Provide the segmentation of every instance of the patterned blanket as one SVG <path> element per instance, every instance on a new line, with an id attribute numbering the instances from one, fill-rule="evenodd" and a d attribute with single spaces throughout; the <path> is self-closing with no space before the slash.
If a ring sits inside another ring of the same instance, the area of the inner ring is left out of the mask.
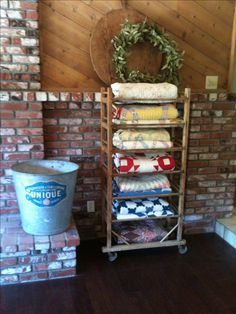
<path id="1" fill-rule="evenodd" d="M 147 121 L 153 120 L 176 119 L 178 116 L 178 112 L 174 104 L 166 104 L 164 105 L 129 105 L 117 106 L 113 105 L 113 118 L 116 119 L 120 120 L 122 123 L 126 123 L 128 121 L 132 121 L 132 123 L 139 123 L 143 120 L 149 120 Z"/>
<path id="2" fill-rule="evenodd" d="M 166 236 L 167 232 L 162 225 L 162 222 L 158 220 L 145 220 L 147 221 L 123 222 L 118 222 L 114 223 L 113 227 L 116 232 L 116 233 L 121 236 L 116 239 L 118 244 L 126 243 L 122 240 L 124 239 L 126 242 L 131 243 L 145 243 L 155 241 L 159 241 Z"/>
<path id="3" fill-rule="evenodd" d="M 113 136 L 113 145 L 120 149 L 144 149 L 165 148 L 169 148 L 173 146 L 173 144 L 170 140 L 169 133 L 164 129 L 152 129 L 134 130 L 136 129 L 124 130 L 122 129 L 115 132 Z"/>
<path id="4" fill-rule="evenodd" d="M 115 177 L 115 181 L 118 187 L 121 192 L 131 192 L 142 191 L 146 191 L 154 189 L 158 189 L 168 188 L 170 187 L 170 183 L 166 175 L 161 174 L 157 174 L 155 175 L 142 175 L 131 177 Z"/>
<path id="5" fill-rule="evenodd" d="M 140 219 L 143 218 L 151 217 L 151 218 L 163 216 L 170 216 L 175 215 L 175 211 L 174 211 L 166 200 L 159 198 L 142 198 L 144 199 L 113 200 L 112 205 L 112 210 L 118 220 Z"/>
<path id="6" fill-rule="evenodd" d="M 125 121 L 118 119 L 114 119 L 112 120 L 114 124 L 119 125 L 125 124 L 126 125 L 134 125 L 138 124 L 143 125 L 155 125 L 159 124 L 164 125 L 180 123 L 183 121 L 180 119 L 174 119 L 156 120 L 145 120 L 129 121 Z"/>
<path id="7" fill-rule="evenodd" d="M 165 171 L 172 170 L 175 168 L 175 162 L 173 157 L 167 154 L 159 154 L 161 155 L 151 157 L 134 155 L 132 156 L 126 156 L 118 153 L 113 156 L 113 161 L 115 166 L 119 173 L 145 173 L 143 172 L 152 173 L 161 171 Z"/>
<path id="8" fill-rule="evenodd" d="M 116 98 L 125 99 L 156 99 L 154 100 L 161 99 L 176 99 L 178 91 L 176 86 L 172 84 L 165 82 L 163 83 L 152 84 L 148 83 L 115 83 L 111 84 L 112 91 L 114 95 Z"/>
<path id="9" fill-rule="evenodd" d="M 133 128 L 129 129 L 121 130 L 117 131 L 117 133 L 119 135 L 119 139 L 123 141 L 142 141 L 146 140 L 153 141 L 157 140 L 158 141 L 170 141 L 170 135 L 166 129 L 141 129 L 143 130 L 137 129 L 131 129 Z"/>

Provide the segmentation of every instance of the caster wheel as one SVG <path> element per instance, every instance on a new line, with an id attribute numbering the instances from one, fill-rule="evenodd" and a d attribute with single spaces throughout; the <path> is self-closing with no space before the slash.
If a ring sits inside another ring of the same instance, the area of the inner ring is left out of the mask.
<path id="1" fill-rule="evenodd" d="M 181 254 L 182 255 L 187 253 L 188 249 L 186 245 L 180 245 L 178 248 L 179 254 Z"/>
<path id="2" fill-rule="evenodd" d="M 115 261 L 117 259 L 118 255 L 116 252 L 109 252 L 108 255 L 108 260 L 111 262 Z"/>

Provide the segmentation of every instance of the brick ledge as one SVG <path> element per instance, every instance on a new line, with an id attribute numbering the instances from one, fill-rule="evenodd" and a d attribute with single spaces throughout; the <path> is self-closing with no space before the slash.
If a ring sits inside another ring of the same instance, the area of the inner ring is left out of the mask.
<path id="1" fill-rule="evenodd" d="M 21 226 L 20 215 L 2 215 L 0 218 L 0 235 L 1 239 L 0 268 L 1 277 L 0 278 L 0 285 L 12 284 L 61 278 L 75 276 L 76 274 L 76 248 L 80 243 L 79 235 L 74 223 L 72 223 L 68 230 L 60 234 L 49 236 L 36 236 L 25 233 Z"/>

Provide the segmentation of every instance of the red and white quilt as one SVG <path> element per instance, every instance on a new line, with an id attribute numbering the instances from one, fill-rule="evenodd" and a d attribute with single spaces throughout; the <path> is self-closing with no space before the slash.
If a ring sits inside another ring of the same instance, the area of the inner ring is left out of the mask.
<path id="1" fill-rule="evenodd" d="M 118 153 L 113 156 L 113 160 L 115 167 L 119 173 L 153 173 L 163 171 L 173 170 L 175 167 L 175 162 L 174 158 L 170 155 L 166 154 L 161 154 L 157 156 L 152 157 L 142 156 L 126 156 Z"/>

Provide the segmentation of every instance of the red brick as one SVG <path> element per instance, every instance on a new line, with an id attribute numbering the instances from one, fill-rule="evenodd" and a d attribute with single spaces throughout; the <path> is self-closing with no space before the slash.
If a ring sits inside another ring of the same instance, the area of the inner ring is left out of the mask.
<path id="1" fill-rule="evenodd" d="M 50 271 L 49 274 L 49 278 L 53 278 L 68 277 L 75 276 L 76 274 L 76 269 L 74 268 L 68 268 L 70 269 L 66 269 L 54 271 Z"/>
<path id="2" fill-rule="evenodd" d="M 87 148 L 83 150 L 83 155 L 87 156 L 86 155 L 90 156 L 99 155 L 100 151 L 100 148 L 95 149 L 93 148 L 89 149 Z"/>
<path id="3" fill-rule="evenodd" d="M 220 144 L 219 140 L 213 139 L 200 139 L 198 145 L 204 146 L 204 145 L 208 146 L 212 146 L 212 145 L 216 146 Z"/>
<path id="4" fill-rule="evenodd" d="M 64 103 L 58 102 L 55 103 L 55 108 L 58 109 L 68 109 L 68 103 L 62 102 Z"/>
<path id="5" fill-rule="evenodd" d="M 38 6 L 38 3 L 35 2 L 21 1 L 20 4 L 21 9 L 37 10 Z"/>
<path id="6" fill-rule="evenodd" d="M 223 130 L 230 131 L 235 131 L 236 129 L 236 128 L 235 124 L 227 124 L 223 125 Z"/>
<path id="7" fill-rule="evenodd" d="M 38 20 L 39 16 L 37 12 L 33 11 L 26 11 L 26 19 Z"/>
<path id="8" fill-rule="evenodd" d="M 54 119 L 59 118 L 63 118 L 67 116 L 67 114 L 63 111 L 59 111 L 53 110 L 55 111 L 45 111 L 44 113 L 44 117 L 47 118 L 52 118 Z"/>
<path id="9" fill-rule="evenodd" d="M 1 114 L 1 119 L 10 119 L 14 118 L 14 113 L 9 111 L 4 111 L 6 112 L 2 111 Z"/>
<path id="10" fill-rule="evenodd" d="M 76 134 L 66 133 L 62 133 L 64 134 L 59 134 L 58 137 L 59 140 L 64 141 L 81 141 L 83 139 L 83 135 L 81 134 Z"/>
<path id="11" fill-rule="evenodd" d="M 5 153 L 4 155 L 4 159 L 7 160 L 25 160 L 30 159 L 29 157 L 29 153 Z"/>
<path id="12" fill-rule="evenodd" d="M 43 135 L 43 129 L 41 128 L 27 128 L 23 129 L 18 129 L 17 132 L 18 135 L 29 135 L 27 136 L 36 135 Z"/>
<path id="13" fill-rule="evenodd" d="M 24 103 L 16 103 L 6 102 L 8 103 L 4 102 L 0 102 L 0 109 L 5 110 L 12 110 L 10 111 L 19 110 L 25 110 L 26 108 L 26 104 Z"/>
<path id="14" fill-rule="evenodd" d="M 20 282 L 26 282 L 35 281 L 44 280 L 48 278 L 48 273 L 46 271 L 40 272 L 33 272 L 32 274 L 32 272 L 25 274 L 20 274 L 19 277 Z"/>
<path id="15" fill-rule="evenodd" d="M 67 132 L 68 128 L 67 130 L 67 127 L 63 126 L 45 126 L 44 128 L 46 132 L 51 133 L 55 132 L 58 133 L 63 133 Z"/>
<path id="16" fill-rule="evenodd" d="M 0 147 L 0 151 L 3 152 L 15 152 L 16 150 L 16 145 L 12 144 L 7 144 L 9 145 L 1 145 Z"/>
<path id="17" fill-rule="evenodd" d="M 36 271 L 52 270 L 53 269 L 61 269 L 62 267 L 62 263 L 57 261 L 49 263 L 38 263 L 33 265 L 33 270 Z"/>
<path id="18" fill-rule="evenodd" d="M 82 96 L 81 93 L 77 92 L 78 93 L 72 93 L 72 101 L 76 101 L 80 102 L 82 100 Z"/>
<path id="19" fill-rule="evenodd" d="M 44 159 L 45 155 L 44 157 L 44 152 L 31 152 L 31 158 L 34 159 Z"/>
<path id="20" fill-rule="evenodd" d="M 4 90 L 20 90 L 27 89 L 28 87 L 28 83 L 22 82 L 20 82 L 2 81 L 0 84 L 1 89 Z"/>
<path id="21" fill-rule="evenodd" d="M 43 121 L 39 119 L 40 120 L 30 120 L 30 126 L 34 128 L 44 127 L 43 126 Z"/>
<path id="22" fill-rule="evenodd" d="M 4 276 L 1 276 L 0 279 L 0 284 L 4 285 L 5 284 L 17 283 L 18 281 L 18 276 L 16 275 L 8 275 Z"/>
<path id="23" fill-rule="evenodd" d="M 1 259 L 0 260 L 0 265 L 1 267 L 8 266 L 16 265 L 17 261 L 17 259 L 15 258 L 3 258 Z"/>
<path id="24" fill-rule="evenodd" d="M 55 142 L 48 142 L 47 141 L 46 146 L 48 149 L 61 148 L 68 148 L 69 146 L 69 142 L 57 142 L 53 141 Z"/>
<path id="25" fill-rule="evenodd" d="M 19 120 L 20 119 L 16 120 L 17 119 L 13 120 L 3 120 L 2 123 L 2 127 L 9 128 L 16 127 L 14 128 L 20 127 L 24 127 L 28 126 L 28 122 L 30 121 L 26 120 L 23 120 L 25 119 Z"/>
<path id="26" fill-rule="evenodd" d="M 19 118 L 32 119 L 41 119 L 42 117 L 42 113 L 37 111 L 38 112 L 28 111 L 23 111 L 25 112 L 18 111 L 20 112 L 16 111 L 16 118 L 21 119 Z"/>
<path id="27" fill-rule="evenodd" d="M 76 253 L 75 251 L 72 251 L 68 252 L 63 252 L 59 253 L 51 254 L 48 255 L 48 260 L 51 261 L 55 261 L 68 260 L 76 258 Z M 77 238 L 77 242 L 78 244 L 78 240 Z"/>
<path id="28" fill-rule="evenodd" d="M 36 110 L 41 111 L 42 109 L 42 103 L 29 103 L 28 108 L 30 110 L 34 110 L 32 111 Z"/>
<path id="29" fill-rule="evenodd" d="M 94 145 L 95 144 L 91 141 L 78 141 L 76 142 L 71 142 L 70 144 L 72 148 L 78 148 L 93 147 Z"/>
<path id="30" fill-rule="evenodd" d="M 12 78 L 12 74 L 8 73 L 0 73 L 0 80 L 11 80 Z M 3 61 L 1 56 L 1 61 L 4 62 L 4 59 Z"/>

